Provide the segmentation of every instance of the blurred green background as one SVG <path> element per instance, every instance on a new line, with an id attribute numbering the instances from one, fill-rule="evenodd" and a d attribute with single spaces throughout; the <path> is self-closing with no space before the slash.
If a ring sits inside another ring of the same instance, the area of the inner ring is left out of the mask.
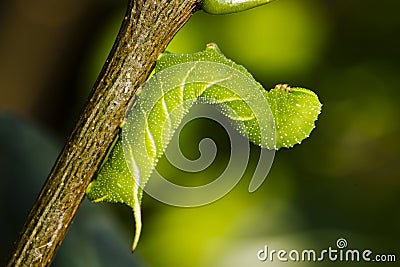
<path id="1" fill-rule="evenodd" d="M 121 205 L 93 204 L 85 201 L 52 266 L 256 266 L 293 264 L 298 266 L 363 265 L 359 263 L 332 262 L 308 263 L 261 262 L 257 260 L 257 251 L 264 248 L 292 250 L 335 248 L 337 238 L 346 238 L 350 249 L 370 249 L 376 254 L 396 254 L 399 259 L 400 215 L 398 206 L 400 202 L 399 139 L 399 94 L 398 77 L 400 70 L 400 21 L 397 15 L 400 5 L 397 1 L 299 0 L 278 0 L 265 6 L 237 14 L 214 16 L 198 11 L 178 34 L 168 48 L 170 52 L 189 53 L 202 50 L 209 41 L 217 43 L 226 56 L 245 66 L 265 88 L 273 88 L 275 84 L 284 83 L 310 88 L 317 92 L 323 105 L 323 111 L 311 136 L 299 146 L 279 151 L 267 179 L 258 191 L 249 194 L 247 188 L 260 151 L 255 147 L 245 176 L 234 190 L 217 202 L 198 208 L 179 208 L 166 205 L 147 197 L 143 199 L 143 231 L 137 251 L 132 255 L 130 249 L 133 233 L 133 220 L 130 209 Z M 0 3 L 0 133 L 0 260 L 4 261 L 21 226 L 81 109 L 112 45 L 125 11 L 126 0 L 81 0 L 39 1 L 5 0 Z M 225 164 L 227 142 L 216 124 L 202 120 L 185 129 L 181 141 L 188 158 L 197 158 L 199 138 L 214 135 L 221 148 L 216 164 Z M 205 182 L 211 179 L 210 171 L 194 175 L 183 175 L 162 160 L 160 167 L 175 180 Z"/>

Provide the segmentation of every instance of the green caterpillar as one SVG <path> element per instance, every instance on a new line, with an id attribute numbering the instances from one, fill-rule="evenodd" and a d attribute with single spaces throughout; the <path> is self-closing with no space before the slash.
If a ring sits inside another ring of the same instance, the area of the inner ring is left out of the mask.
<path id="1" fill-rule="evenodd" d="M 132 250 L 137 246 L 141 229 L 141 212 L 140 205 L 144 187 L 182 120 L 194 104 L 202 103 L 214 104 L 232 123 L 233 127 L 255 144 L 267 149 L 276 150 L 282 147 L 291 147 L 308 137 L 321 110 L 321 105 L 316 94 L 309 90 L 300 88 L 291 88 L 286 85 L 279 85 L 268 92 L 257 82 L 245 68 L 226 58 L 215 44 L 209 44 L 205 51 L 193 54 L 180 55 L 165 53 L 158 59 L 154 75 L 143 87 L 122 128 L 122 132 L 101 168 L 96 180 L 88 186 L 87 195 L 91 201 L 100 202 L 124 203 L 133 208 L 136 226 Z M 260 185 L 253 185 L 253 191 Z"/>
<path id="2" fill-rule="evenodd" d="M 224 14 L 237 12 L 242 11 L 262 5 L 272 2 L 274 0 L 204 0 L 203 3 L 203 7 L 202 7 L 205 12 L 212 14 Z"/>

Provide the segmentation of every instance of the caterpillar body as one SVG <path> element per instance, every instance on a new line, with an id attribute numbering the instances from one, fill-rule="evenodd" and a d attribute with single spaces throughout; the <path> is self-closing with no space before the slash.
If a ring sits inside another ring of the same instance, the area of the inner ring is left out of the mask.
<path id="1" fill-rule="evenodd" d="M 242 11 L 256 7 L 262 5 L 272 2 L 274 0 L 204 0 L 203 3 L 203 7 L 202 7 L 205 12 L 212 14 L 224 14 L 237 12 Z"/>
<path id="2" fill-rule="evenodd" d="M 181 122 L 192 106 L 198 103 L 207 103 L 216 105 L 223 114 L 230 119 L 234 128 L 256 145 L 273 150 L 283 147 L 290 147 L 299 143 L 308 136 L 314 127 L 314 123 L 321 109 L 321 105 L 316 94 L 309 90 L 301 88 L 292 88 L 282 84 L 268 92 L 257 82 L 245 68 L 226 58 L 215 44 L 209 44 L 205 51 L 186 55 L 164 54 L 158 59 L 154 75 L 144 85 L 123 126 L 122 131 L 105 162 L 100 169 L 97 179 L 90 184 L 87 190 L 87 197 L 94 202 L 103 201 L 117 203 L 124 203 L 133 208 L 136 227 L 132 250 L 137 246 L 141 229 L 141 212 L 140 205 L 144 187 Z"/>

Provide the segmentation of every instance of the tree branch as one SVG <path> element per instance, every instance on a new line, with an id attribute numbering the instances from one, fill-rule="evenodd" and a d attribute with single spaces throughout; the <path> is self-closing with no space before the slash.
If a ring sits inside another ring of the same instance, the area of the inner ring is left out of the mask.
<path id="1" fill-rule="evenodd" d="M 91 95 L 64 148 L 58 158 L 32 209 L 29 214 L 7 266 L 48 266 L 52 261 L 68 229 L 84 198 L 86 188 L 98 169 L 109 147 L 117 135 L 121 124 L 137 90 L 149 75 L 159 54 L 162 53 L 174 35 L 200 6 L 200 0 L 130 0 L 127 12 L 113 48 L 93 89 Z"/>

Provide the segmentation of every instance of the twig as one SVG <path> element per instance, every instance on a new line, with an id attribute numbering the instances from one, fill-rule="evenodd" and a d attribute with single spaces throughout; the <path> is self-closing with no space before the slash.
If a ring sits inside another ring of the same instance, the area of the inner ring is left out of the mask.
<path id="1" fill-rule="evenodd" d="M 110 145 L 117 135 L 122 121 L 135 93 L 150 73 L 159 54 L 162 53 L 174 35 L 200 6 L 200 0 L 130 0 L 124 20 L 112 50 L 92 91 L 90 97 L 54 166 L 35 203 L 28 216 L 7 266 L 48 266 L 52 261 L 85 196 L 85 190 L 98 169 Z"/>

